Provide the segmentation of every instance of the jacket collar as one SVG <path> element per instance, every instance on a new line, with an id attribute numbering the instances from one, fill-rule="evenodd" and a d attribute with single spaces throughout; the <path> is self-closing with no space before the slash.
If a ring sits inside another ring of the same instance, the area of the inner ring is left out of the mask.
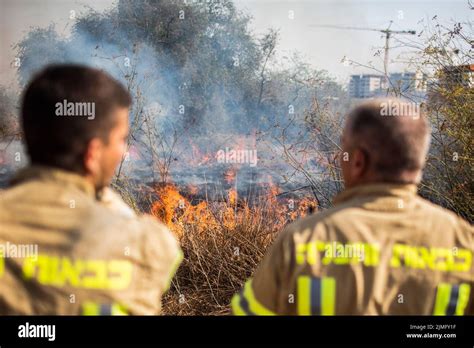
<path id="1" fill-rule="evenodd" d="M 373 196 L 371 197 L 389 196 L 401 198 L 406 198 L 410 196 L 415 196 L 417 193 L 417 185 L 413 184 L 397 184 L 379 183 L 374 184 L 369 184 L 361 185 L 345 190 L 340 193 L 333 199 L 333 204 L 339 204 L 345 202 L 353 198 L 358 197 L 366 197 Z"/>
<path id="2" fill-rule="evenodd" d="M 31 180 L 48 181 L 52 181 L 60 185 L 67 186 L 71 185 L 86 193 L 88 195 L 92 197 L 96 197 L 96 191 L 92 183 L 91 183 L 84 177 L 78 174 L 57 168 L 37 165 L 31 165 L 18 171 L 13 177 L 10 182 L 10 185 L 13 186 Z"/>

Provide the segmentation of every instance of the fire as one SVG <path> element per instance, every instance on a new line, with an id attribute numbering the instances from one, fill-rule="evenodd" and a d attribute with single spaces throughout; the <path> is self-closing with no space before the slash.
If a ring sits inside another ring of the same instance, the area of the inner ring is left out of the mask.
<path id="1" fill-rule="evenodd" d="M 231 168 L 224 172 L 224 180 L 229 184 L 233 184 L 235 181 L 237 172 L 235 168 Z"/>
<path id="2" fill-rule="evenodd" d="M 187 193 L 188 191 L 190 195 L 196 195 L 198 193 L 199 189 L 196 185 L 189 184 L 187 187 Z"/>
<path id="3" fill-rule="evenodd" d="M 191 139 L 189 139 L 189 145 L 191 148 L 191 157 L 186 159 L 191 166 L 199 166 L 207 164 L 212 161 L 213 157 L 210 153 L 203 153 L 200 148 L 196 145 L 195 145 Z"/>
<path id="4" fill-rule="evenodd" d="M 235 206 L 237 202 L 237 191 L 234 189 L 230 189 L 228 192 L 228 197 L 229 203 L 231 206 Z"/>
<path id="5" fill-rule="evenodd" d="M 315 201 L 311 199 L 307 198 L 303 198 L 294 209 L 290 209 L 288 213 L 289 220 L 293 221 L 300 217 L 303 217 L 317 210 L 317 205 Z"/>
<path id="6" fill-rule="evenodd" d="M 185 209 L 186 200 L 179 192 L 175 186 L 171 184 L 166 184 L 168 185 L 161 186 L 157 188 L 157 192 L 159 197 L 159 201 L 155 202 L 152 207 L 151 213 L 160 219 L 164 223 L 169 226 L 173 225 L 173 220 L 178 210 Z"/>
<path id="7" fill-rule="evenodd" d="M 268 194 L 268 198 L 272 200 L 272 201 L 276 200 L 277 195 L 281 192 L 280 191 L 277 185 L 274 184 L 272 179 L 270 175 L 267 175 L 268 189 L 269 193 Z"/>
<path id="8" fill-rule="evenodd" d="M 178 237 L 187 232 L 196 233 L 206 233 L 219 228 L 234 231 L 241 226 L 251 224 L 265 224 L 270 220 L 282 228 L 288 223 L 300 217 L 307 215 L 311 206 L 314 211 L 317 207 L 315 201 L 306 197 L 296 202 L 290 199 L 278 199 L 279 188 L 271 182 L 267 188 L 265 195 L 251 204 L 246 199 L 240 199 L 234 187 L 228 190 L 224 201 L 208 203 L 210 202 L 203 200 L 193 204 L 179 192 L 178 188 L 172 184 L 161 185 L 156 188 L 156 192 L 159 198 L 152 206 L 151 213 L 168 226 Z M 186 194 L 191 193 L 194 198 L 198 191 L 197 187 L 189 186 Z"/>

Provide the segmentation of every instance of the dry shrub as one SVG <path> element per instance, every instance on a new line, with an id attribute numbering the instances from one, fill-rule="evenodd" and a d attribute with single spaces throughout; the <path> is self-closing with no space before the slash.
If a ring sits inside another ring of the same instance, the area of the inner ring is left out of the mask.
<path id="1" fill-rule="evenodd" d="M 230 313 L 230 302 L 233 295 L 241 289 L 245 281 L 249 278 L 264 255 L 266 250 L 287 222 L 293 218 L 294 212 L 288 211 L 287 205 L 277 201 L 274 195 L 269 195 L 251 206 L 245 201 L 236 200 L 235 192 L 230 191 L 226 202 L 201 202 L 193 206 L 186 200 L 183 208 L 183 198 L 174 187 L 167 186 L 157 190 L 160 200 L 155 203 L 152 213 L 163 221 L 167 221 L 168 226 L 179 238 L 184 255 L 184 259 L 172 283 L 171 288 L 163 299 L 163 313 L 169 315 L 224 315 Z"/>

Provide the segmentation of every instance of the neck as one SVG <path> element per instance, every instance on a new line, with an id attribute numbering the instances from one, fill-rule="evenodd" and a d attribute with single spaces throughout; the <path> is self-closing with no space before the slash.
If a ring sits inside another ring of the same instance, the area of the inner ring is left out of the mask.
<path id="1" fill-rule="evenodd" d="M 364 176 L 352 181 L 348 180 L 345 185 L 346 189 L 349 189 L 358 186 L 373 184 L 412 184 L 417 185 L 421 182 L 422 172 L 420 171 L 412 171 L 410 172 L 406 171 L 394 176 L 390 176 L 379 174 L 368 173 Z"/>
<path id="2" fill-rule="evenodd" d="M 100 190 L 99 189 L 97 186 L 96 180 L 94 178 L 91 174 L 86 174 L 84 177 L 86 180 L 88 182 L 93 186 L 96 191 Z"/>

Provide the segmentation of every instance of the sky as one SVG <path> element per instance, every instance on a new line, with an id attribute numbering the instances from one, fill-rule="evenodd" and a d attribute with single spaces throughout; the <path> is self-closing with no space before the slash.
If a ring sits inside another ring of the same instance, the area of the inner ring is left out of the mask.
<path id="1" fill-rule="evenodd" d="M 370 62 L 378 69 L 383 70 L 383 58 L 373 56 L 384 44 L 383 34 L 374 31 L 351 30 L 320 27 L 316 25 L 325 25 L 385 29 L 392 20 L 391 30 L 414 30 L 418 33 L 423 29 L 423 23 L 428 23 L 435 14 L 441 24 L 448 24 L 454 22 L 473 22 L 474 11 L 469 10 L 468 0 L 285 0 L 235 0 L 236 6 L 253 17 L 251 27 L 256 36 L 262 35 L 270 28 L 279 29 L 280 39 L 278 49 L 278 58 L 297 52 L 314 68 L 327 70 L 340 83 L 346 84 L 351 74 L 369 72 L 369 69 L 341 63 L 344 58 L 366 65 Z M 13 47 L 32 27 L 46 27 L 54 22 L 60 35 L 67 36 L 73 22 L 70 18 L 71 10 L 78 14 L 85 11 L 90 7 L 98 11 L 103 11 L 114 5 L 115 0 L 0 0 L 0 84 L 16 87 L 15 67 L 11 65 L 17 55 Z M 420 39 L 416 36 L 410 37 L 404 35 L 395 37 L 391 42 L 389 72 L 400 72 L 411 70 L 400 59 L 400 55 L 408 52 L 406 48 L 397 47 L 397 40 Z"/>

